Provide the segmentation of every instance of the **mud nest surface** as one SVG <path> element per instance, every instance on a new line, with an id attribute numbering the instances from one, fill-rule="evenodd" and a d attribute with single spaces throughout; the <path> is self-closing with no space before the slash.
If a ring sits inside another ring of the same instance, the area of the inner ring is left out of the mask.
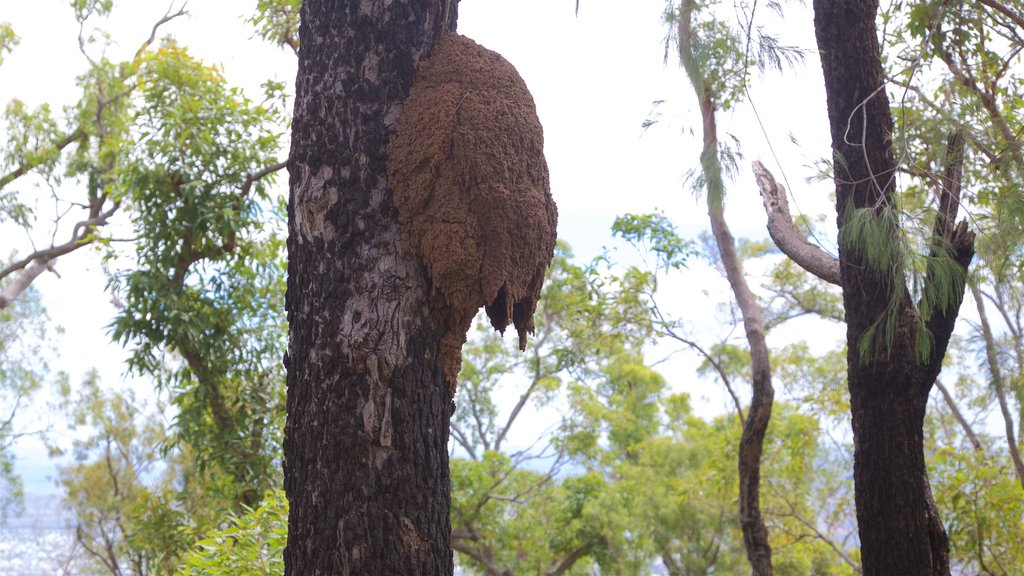
<path id="1" fill-rule="evenodd" d="M 461 348 L 478 308 L 484 306 L 493 326 L 502 333 L 511 322 L 518 332 L 520 349 L 525 348 L 527 334 L 534 331 L 533 316 L 556 241 L 557 211 L 550 192 L 549 175 L 543 152 L 543 133 L 531 94 L 513 65 L 500 55 L 463 36 L 448 33 L 435 48 L 430 60 L 421 64 L 399 120 L 397 133 L 389 145 L 388 173 L 403 239 L 424 262 L 432 283 L 432 308 L 441 315 L 447 331 L 440 345 L 445 374 L 453 387 L 461 365 Z"/>

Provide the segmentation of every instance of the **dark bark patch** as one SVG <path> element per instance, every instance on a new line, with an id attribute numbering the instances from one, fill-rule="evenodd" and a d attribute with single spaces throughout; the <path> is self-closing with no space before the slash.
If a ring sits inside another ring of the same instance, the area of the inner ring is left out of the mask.
<path id="1" fill-rule="evenodd" d="M 511 322 L 518 332 L 520 349 L 525 348 L 527 334 L 534 331 L 533 317 L 546 269 L 552 259 L 556 238 L 557 211 L 550 192 L 548 171 L 543 152 L 543 133 L 531 94 L 513 65 L 497 54 L 458 34 L 447 34 L 436 47 L 430 60 L 421 64 L 397 125 L 397 133 L 389 145 L 387 170 L 403 239 L 423 261 L 433 284 L 431 300 L 447 331 L 440 345 L 446 378 L 453 386 L 461 366 L 461 347 L 477 310 L 484 306 L 494 328 L 502 332 Z"/>

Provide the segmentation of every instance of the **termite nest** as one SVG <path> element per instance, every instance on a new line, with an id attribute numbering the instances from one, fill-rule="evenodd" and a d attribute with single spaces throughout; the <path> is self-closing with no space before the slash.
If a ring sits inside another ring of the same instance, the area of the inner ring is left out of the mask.
<path id="1" fill-rule="evenodd" d="M 514 66 L 497 53 L 487 49 L 468 38 L 454 33 L 443 36 L 429 60 L 421 63 L 388 148 L 387 173 L 404 243 L 423 261 L 431 281 L 431 312 L 444 329 L 439 351 L 444 373 L 453 391 L 461 365 L 461 349 L 478 308 L 484 307 L 494 329 L 504 332 L 510 322 L 518 332 L 520 349 L 525 349 L 528 334 L 534 331 L 533 317 L 556 242 L 557 211 L 550 192 L 549 174 L 543 151 L 543 132 L 531 93 Z"/>

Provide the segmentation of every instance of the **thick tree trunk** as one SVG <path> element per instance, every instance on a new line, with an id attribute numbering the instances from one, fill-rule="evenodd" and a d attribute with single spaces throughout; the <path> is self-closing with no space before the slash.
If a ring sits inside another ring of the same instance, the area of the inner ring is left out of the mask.
<path id="1" fill-rule="evenodd" d="M 447 446 L 451 400 L 437 350 L 442 330 L 430 319 L 428 281 L 423 265 L 402 246 L 390 189 L 385 179 L 386 147 L 412 83 L 417 62 L 427 57 L 441 34 L 455 26 L 457 0 L 412 0 L 404 2 L 305 0 L 301 14 L 299 63 L 290 162 L 288 309 L 291 343 L 286 357 L 288 394 L 284 451 L 285 486 L 290 505 L 288 542 L 285 554 L 286 574 L 449 575 L 453 573 L 449 514 L 450 494 Z"/>
<path id="2" fill-rule="evenodd" d="M 895 249 L 888 267 L 874 266 L 860 241 L 843 232 L 854 210 L 870 210 L 881 219 L 893 206 L 895 162 L 891 147 L 893 124 L 884 82 L 876 26 L 878 0 L 814 0 L 815 28 L 823 68 L 833 145 L 840 247 L 840 269 L 847 323 L 848 374 L 855 448 L 854 480 L 864 576 L 935 576 L 949 573 L 948 542 L 930 494 L 923 451 L 923 425 L 929 391 L 939 371 L 964 291 L 951 297 L 947 308 L 931 310 L 924 324 L 932 339 L 931 350 L 920 359 L 916 335 L 923 324 L 898 271 L 902 265 Z M 959 179 L 955 177 L 939 202 L 942 216 L 936 224 L 935 239 L 944 243 L 965 272 L 973 254 L 973 237 L 963 224 L 954 228 Z M 892 336 L 881 346 L 872 345 L 871 354 L 862 354 L 866 335 L 887 313 L 890 321 L 877 332 Z M 894 218 L 875 232 L 888 237 L 876 240 L 875 245 L 898 247 L 900 231 Z M 934 281 L 930 269 L 924 282 Z M 951 166 L 959 160 L 950 156 Z"/>

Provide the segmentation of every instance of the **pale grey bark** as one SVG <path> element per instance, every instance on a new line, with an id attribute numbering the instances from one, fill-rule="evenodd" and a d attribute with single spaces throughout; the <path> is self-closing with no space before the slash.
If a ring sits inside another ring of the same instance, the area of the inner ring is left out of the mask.
<path id="1" fill-rule="evenodd" d="M 1021 458 L 1016 438 L 1013 416 L 1010 411 L 1005 389 L 1006 388 L 1001 369 L 998 361 L 996 344 L 987 315 L 980 290 L 976 284 L 972 282 L 969 287 L 976 303 L 985 344 L 986 356 L 992 383 L 1004 422 L 1005 434 L 1010 455 L 1019 482 L 1024 489 L 1024 462 Z"/>
<path id="2" fill-rule="evenodd" d="M 752 167 L 768 218 L 768 232 L 780 250 L 804 270 L 825 281 L 835 285 L 840 285 L 840 271 L 838 259 L 808 241 L 795 225 L 789 209 L 785 188 L 776 181 L 771 173 L 758 161 L 753 161 Z"/>

